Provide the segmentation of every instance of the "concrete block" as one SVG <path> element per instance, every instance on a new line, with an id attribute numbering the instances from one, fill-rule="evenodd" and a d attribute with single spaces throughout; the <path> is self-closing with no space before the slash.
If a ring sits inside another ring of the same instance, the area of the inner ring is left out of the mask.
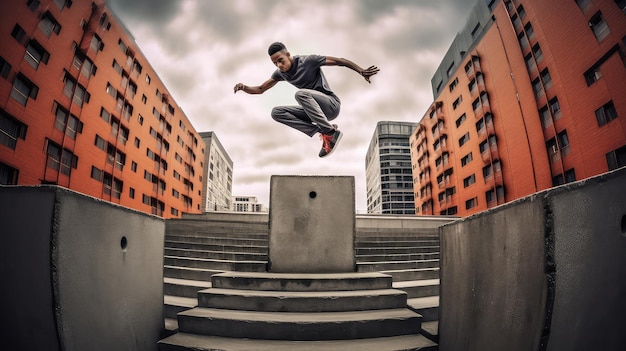
<path id="1" fill-rule="evenodd" d="M 3 243 L 0 247 L 0 275 L 6 288 L 0 289 L 0 307 L 9 323 L 0 329 L 0 337 L 3 341 L 3 350 L 153 350 L 163 328 L 163 246 L 165 223 L 161 219 L 57 187 L 43 186 L 39 187 L 0 187 L 0 222 L 2 226 Z"/>
<path id="2" fill-rule="evenodd" d="M 354 178 L 342 176 L 327 177 L 323 176 L 272 176 L 270 191 L 270 229 L 269 252 L 269 271 L 277 273 L 324 273 L 353 272 L 357 269 L 354 248 L 355 232 L 355 212 Z"/>

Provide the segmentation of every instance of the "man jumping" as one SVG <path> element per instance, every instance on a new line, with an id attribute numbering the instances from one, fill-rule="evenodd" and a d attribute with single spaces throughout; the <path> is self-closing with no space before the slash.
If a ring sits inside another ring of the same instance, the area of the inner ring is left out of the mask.
<path id="1" fill-rule="evenodd" d="M 249 86 L 239 83 L 235 85 L 234 92 L 241 90 L 249 94 L 261 94 L 274 86 L 279 81 L 287 81 L 299 89 L 295 95 L 298 106 L 277 106 L 272 109 L 271 115 L 274 120 L 296 129 L 311 137 L 319 133 L 323 143 L 319 154 L 320 158 L 327 156 L 334 150 L 342 136 L 336 124 L 329 123 L 338 116 L 340 109 L 340 100 L 330 88 L 320 66 L 342 66 L 350 68 L 361 75 L 370 84 L 370 77 L 379 72 L 378 68 L 374 66 L 364 69 L 347 59 L 328 56 L 314 55 L 291 55 L 283 43 L 275 42 L 269 46 L 268 53 L 273 63 L 277 68 L 268 80 L 258 86 Z"/>

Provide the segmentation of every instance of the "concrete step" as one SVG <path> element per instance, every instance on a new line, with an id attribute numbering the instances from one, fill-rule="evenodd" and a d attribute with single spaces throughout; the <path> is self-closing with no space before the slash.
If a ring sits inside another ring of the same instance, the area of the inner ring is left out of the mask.
<path id="1" fill-rule="evenodd" d="M 205 281 L 200 281 L 181 279 L 170 278 L 164 277 L 164 295 L 169 295 L 182 297 L 197 298 L 197 292 L 211 287 L 211 282 Z"/>
<path id="2" fill-rule="evenodd" d="M 362 273 L 305 274 L 274 273 L 262 272 L 227 272 L 212 276 L 212 286 L 216 288 L 244 290 L 273 291 L 335 291 L 358 290 L 371 290 L 390 289 L 392 286 L 392 277 L 378 272 Z"/>
<path id="3" fill-rule="evenodd" d="M 411 261 L 415 260 L 436 259 L 440 258 L 440 252 L 429 252 L 427 253 L 415 253 L 393 254 L 380 254 L 360 255 L 356 255 L 357 262 L 368 262 L 389 261 Z"/>
<path id="4" fill-rule="evenodd" d="M 175 319 L 178 313 L 198 306 L 198 299 L 196 298 L 182 297 L 180 296 L 164 295 L 164 312 L 165 318 L 171 318 Z"/>
<path id="5" fill-rule="evenodd" d="M 432 268 L 439 267 L 439 259 L 430 259 L 426 260 L 400 261 L 391 261 L 369 262 L 357 262 L 357 272 L 373 272 L 387 270 L 411 269 L 426 268 Z"/>
<path id="6" fill-rule="evenodd" d="M 262 272 L 266 270 L 267 261 L 245 261 L 229 260 L 207 259 L 172 256 L 164 256 L 164 265 L 208 269 L 214 270 L 235 271 Z"/>
<path id="7" fill-rule="evenodd" d="M 381 247 L 410 247 L 433 246 L 439 246 L 439 239 L 436 240 L 396 240 L 376 241 L 368 240 L 360 241 L 356 241 L 355 246 L 360 248 L 369 247 L 374 247 L 372 248 Z"/>
<path id="8" fill-rule="evenodd" d="M 176 236 L 166 235 L 165 239 L 166 241 L 170 240 L 174 241 L 191 242 L 220 245 L 264 246 L 268 246 L 268 237 L 263 239 L 259 238 L 229 237 L 205 236 L 186 236 L 180 235 Z"/>
<path id="9" fill-rule="evenodd" d="M 165 234 L 166 236 L 177 237 L 219 237 L 232 238 L 251 239 L 268 240 L 269 234 L 269 229 L 264 230 L 266 231 L 250 229 L 242 230 L 244 229 L 234 230 L 223 227 L 212 230 L 200 231 L 167 230 Z"/>
<path id="10" fill-rule="evenodd" d="M 440 342 L 439 341 L 438 328 L 438 321 L 428 321 L 430 322 L 422 323 L 421 330 L 421 334 L 430 340 L 436 343 Z"/>
<path id="11" fill-rule="evenodd" d="M 171 248 L 165 247 L 165 255 L 172 256 L 198 258 L 212 259 L 229 260 L 252 261 L 267 261 L 268 257 L 267 253 L 255 253 L 233 252 L 202 250 Z"/>
<path id="12" fill-rule="evenodd" d="M 409 232 L 399 233 L 390 233 L 390 235 L 386 235 L 374 234 L 370 235 L 361 232 L 357 230 L 356 235 L 356 242 L 367 241 L 376 241 L 405 240 L 440 240 L 439 235 L 437 231 L 428 233 L 418 234 Z"/>
<path id="13" fill-rule="evenodd" d="M 394 282 L 405 281 L 421 280 L 428 279 L 439 279 L 439 270 L 438 266 L 433 268 L 404 269 L 396 270 L 388 270 L 380 271 L 380 273 L 391 275 Z"/>
<path id="14" fill-rule="evenodd" d="M 381 309 L 390 309 L 407 308 L 407 295 L 404 291 L 395 289 L 375 290 L 340 291 L 319 292 L 263 291 L 243 290 L 212 288 L 198 292 L 198 307 L 238 310 L 274 312 L 328 312 L 359 311 Z"/>
<path id="15" fill-rule="evenodd" d="M 422 315 L 422 321 L 424 322 L 435 321 L 439 319 L 438 313 L 439 311 L 439 296 L 428 296 L 426 297 L 412 298 L 407 300 L 408 307 L 414 311 Z"/>
<path id="16" fill-rule="evenodd" d="M 166 248 L 182 249 L 215 251 L 234 252 L 253 253 L 268 254 L 268 245 L 230 245 L 208 244 L 197 242 L 178 241 L 170 240 L 166 240 L 164 244 Z"/>
<path id="17" fill-rule="evenodd" d="M 179 332 L 239 338 L 263 339 L 272 340 L 338 340 L 406 335 L 419 333 L 422 316 L 408 309 L 398 309 L 367 311 L 306 313 L 290 312 L 272 312 L 238 311 L 198 307 L 178 314 Z"/>
<path id="18" fill-rule="evenodd" d="M 276 351 L 378 351 L 436 351 L 438 348 L 436 344 L 421 335 L 406 335 L 391 337 L 372 338 L 349 340 L 315 341 L 293 341 L 246 339 L 219 337 L 184 333 L 178 333 L 158 342 L 158 351 Z"/>
<path id="19" fill-rule="evenodd" d="M 440 252 L 440 245 L 432 245 L 430 246 L 401 247 L 375 247 L 377 248 L 369 247 L 356 247 L 356 255 L 378 255 L 401 254 L 428 253 Z"/>
<path id="20" fill-rule="evenodd" d="M 393 282 L 393 288 L 402 290 L 406 292 L 409 299 L 420 297 L 435 296 L 439 296 L 439 279 L 432 279 L 428 280 L 407 281 L 403 282 Z"/>
<path id="21" fill-rule="evenodd" d="M 164 268 L 164 277 L 180 279 L 196 280 L 205 281 L 210 281 L 212 275 L 225 272 L 224 270 L 220 270 L 206 269 L 186 267 L 173 266 L 165 265 Z"/>

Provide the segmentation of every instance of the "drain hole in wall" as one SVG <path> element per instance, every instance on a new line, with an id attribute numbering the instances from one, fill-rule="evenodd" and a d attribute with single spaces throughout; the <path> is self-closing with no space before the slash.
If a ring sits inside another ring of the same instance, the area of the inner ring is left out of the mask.
<path id="1" fill-rule="evenodd" d="M 317 194 L 315 191 L 311 191 L 309 194 L 309 197 L 312 199 L 316 198 Z"/>
<path id="2" fill-rule="evenodd" d="M 621 227 L 622 235 L 625 236 L 626 236 L 626 215 L 623 215 L 621 219 Z"/>
<path id="3" fill-rule="evenodd" d="M 127 239 L 124 235 L 121 239 L 121 240 L 120 244 L 123 251 L 126 251 L 127 247 L 128 244 Z"/>

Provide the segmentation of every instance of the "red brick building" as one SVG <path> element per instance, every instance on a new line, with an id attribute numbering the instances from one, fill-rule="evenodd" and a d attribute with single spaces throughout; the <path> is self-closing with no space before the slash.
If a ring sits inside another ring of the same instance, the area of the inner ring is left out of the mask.
<path id="1" fill-rule="evenodd" d="M 626 2 L 622 0 L 534 1 L 529 0 L 480 1 L 470 15 L 466 26 L 457 36 L 432 80 L 434 101 L 410 138 L 417 214 L 451 214 L 466 216 L 554 186 L 600 174 L 626 165 Z"/>
<path id="2" fill-rule="evenodd" d="M 0 15 L 0 183 L 21 185 L 54 184 L 145 212 L 167 217 L 179 217 L 183 212 L 200 213 L 204 151 L 204 143 L 137 46 L 132 37 L 102 0 L 20 0 L 5 6 Z"/>

